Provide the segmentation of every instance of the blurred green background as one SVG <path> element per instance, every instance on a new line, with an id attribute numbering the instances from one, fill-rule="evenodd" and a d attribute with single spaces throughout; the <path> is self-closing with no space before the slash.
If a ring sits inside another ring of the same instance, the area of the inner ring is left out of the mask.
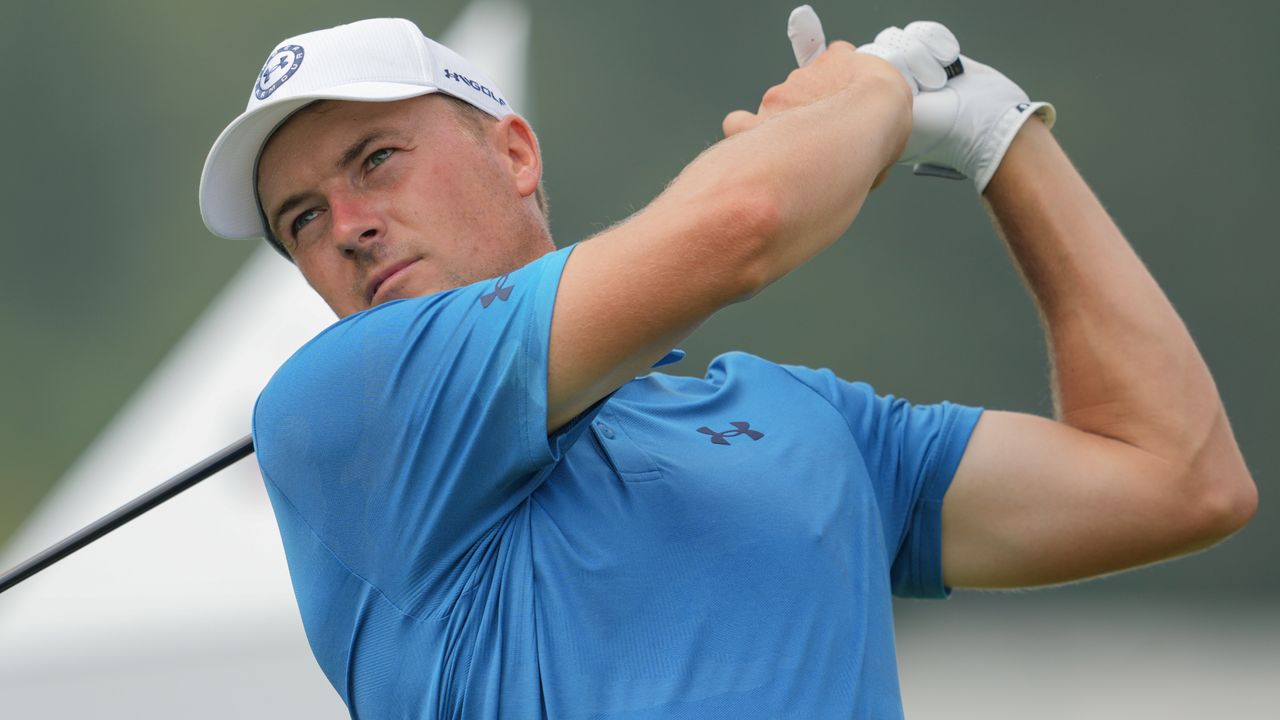
<path id="1" fill-rule="evenodd" d="M 274 42 L 288 35 L 369 16 L 409 16 L 430 35 L 447 25 L 464 2 L 173 2 L 126 0 L 109 3 L 9 0 L 0 6 L 0 154 L 9 170 L 0 174 L 3 261 L 0 265 L 0 398 L 0 541 L 11 533 L 257 246 L 213 238 L 201 224 L 195 193 L 204 156 L 220 129 L 242 109 L 254 76 Z M 1250 527 L 1212 552 L 1063 591 L 1074 596 L 1151 594 L 1205 600 L 1272 597 L 1280 584 L 1273 558 L 1280 534 L 1269 492 L 1280 458 L 1268 409 L 1277 400 L 1277 268 L 1275 122 L 1280 106 L 1269 86 L 1277 62 L 1271 48 L 1280 6 L 1253 1 L 1132 3 L 987 0 L 937 2 L 817 2 L 829 36 L 866 41 L 881 27 L 927 17 L 949 24 L 970 54 L 996 67 L 1060 110 L 1057 134 L 1179 309 L 1214 371 L 1241 445 L 1263 494 L 1260 512 Z M 684 345 L 691 357 L 673 370 L 696 374 L 719 352 L 741 348 L 780 361 L 823 366 L 914 401 L 949 400 L 1040 413 L 1050 412 L 1046 362 L 1035 312 L 969 184 L 919 178 L 902 170 L 872 198 L 846 239 L 754 300 L 715 316 Z M 785 77 L 793 62 L 784 29 L 791 2 L 534 0 L 531 92 L 553 208 L 553 230 L 561 245 L 584 238 L 643 206 L 697 153 L 718 139 L 721 117 L 736 107 L 754 108 L 763 90 Z"/>

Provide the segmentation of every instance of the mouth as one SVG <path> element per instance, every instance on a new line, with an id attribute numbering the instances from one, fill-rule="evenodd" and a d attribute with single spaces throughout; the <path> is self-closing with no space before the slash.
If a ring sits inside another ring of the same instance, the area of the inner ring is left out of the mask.
<path id="1" fill-rule="evenodd" d="M 391 282 L 406 269 L 418 262 L 418 258 L 414 258 L 397 262 L 383 269 L 373 276 L 366 287 L 366 302 L 371 307 L 379 303 L 378 297 L 380 291 L 384 288 L 389 288 Z"/>

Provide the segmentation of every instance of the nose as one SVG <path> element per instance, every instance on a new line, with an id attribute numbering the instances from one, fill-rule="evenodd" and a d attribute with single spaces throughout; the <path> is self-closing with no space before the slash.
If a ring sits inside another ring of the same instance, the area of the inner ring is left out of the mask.
<path id="1" fill-rule="evenodd" d="M 352 259 L 361 259 L 363 255 L 368 255 L 377 244 L 385 237 L 386 231 L 384 218 L 373 199 L 357 193 L 334 193 L 329 198 L 329 210 L 331 221 L 331 230 L 337 249 L 346 257 Z"/>

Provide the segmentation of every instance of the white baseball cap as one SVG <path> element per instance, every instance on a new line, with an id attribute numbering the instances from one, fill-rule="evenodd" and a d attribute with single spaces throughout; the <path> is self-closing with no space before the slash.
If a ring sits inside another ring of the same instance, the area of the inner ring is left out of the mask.
<path id="1" fill-rule="evenodd" d="M 244 112 L 224 129 L 209 151 L 201 177 L 199 196 L 202 218 L 211 232 L 226 238 L 268 237 L 256 193 L 256 167 L 262 149 L 273 132 L 295 112 L 316 100 L 326 99 L 379 102 L 393 101 L 438 92 L 458 98 L 499 119 L 514 112 L 496 86 L 458 54 L 422 34 L 414 23 L 401 19 L 371 19 L 294 36 L 283 41 L 272 51 L 258 76 Z"/>

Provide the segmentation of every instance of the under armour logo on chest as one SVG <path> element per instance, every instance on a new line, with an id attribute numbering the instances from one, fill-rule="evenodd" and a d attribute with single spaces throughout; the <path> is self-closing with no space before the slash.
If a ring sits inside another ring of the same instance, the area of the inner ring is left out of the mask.
<path id="1" fill-rule="evenodd" d="M 503 284 L 510 275 L 505 275 L 497 279 L 493 291 L 483 295 L 479 298 L 482 308 L 487 308 L 496 300 L 507 301 L 514 287 L 513 285 L 505 286 Z"/>
<path id="2" fill-rule="evenodd" d="M 706 426 L 701 427 L 696 430 L 699 432 L 711 436 L 711 443 L 721 445 L 730 445 L 728 438 L 744 435 L 748 437 L 754 442 L 764 437 L 764 433 L 751 429 L 749 422 L 734 421 L 736 422 L 730 422 L 734 429 L 723 431 L 715 431 Z"/>

